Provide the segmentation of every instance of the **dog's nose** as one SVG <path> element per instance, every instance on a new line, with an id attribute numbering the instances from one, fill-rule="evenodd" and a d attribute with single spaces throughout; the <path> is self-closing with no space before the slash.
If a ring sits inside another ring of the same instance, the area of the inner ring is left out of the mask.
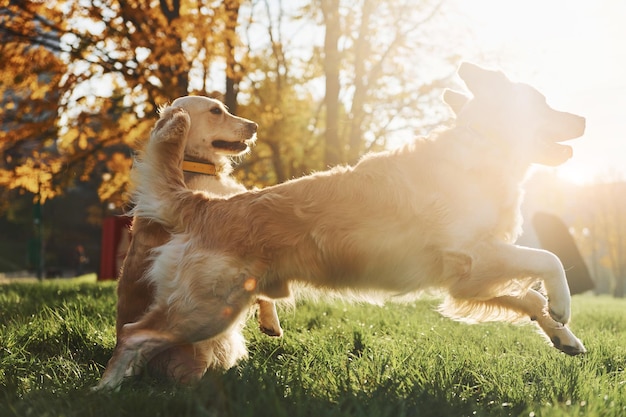
<path id="1" fill-rule="evenodd" d="M 586 120 L 584 117 L 580 117 L 579 115 L 579 127 L 581 131 L 582 132 L 584 133 L 586 129 Z"/>

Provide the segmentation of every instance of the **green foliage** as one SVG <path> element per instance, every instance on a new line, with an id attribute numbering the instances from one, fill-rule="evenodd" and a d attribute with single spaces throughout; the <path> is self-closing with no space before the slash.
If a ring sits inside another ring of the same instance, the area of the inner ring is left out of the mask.
<path id="1" fill-rule="evenodd" d="M 499 323 L 470 326 L 446 320 L 434 312 L 435 300 L 379 306 L 332 303 L 301 303 L 294 309 L 279 312 L 286 334 L 281 340 L 261 335 L 251 317 L 246 330 L 251 358 L 224 374 L 210 373 L 196 386 L 184 388 L 143 377 L 126 381 L 118 394 L 89 393 L 88 388 L 96 383 L 114 347 L 114 285 L 60 281 L 41 284 L 11 284 L 0 288 L 0 416 L 98 416 L 102 415 L 145 416 L 395 416 L 622 416 L 626 411 L 626 325 L 623 320 L 624 300 L 583 296 L 574 298 L 574 330 L 588 346 L 589 354 L 571 358 L 548 346 L 531 326 L 515 326 Z"/>
<path id="2" fill-rule="evenodd" d="M 0 97 L 3 101 L 0 111 L 0 117 L 9 128 L 0 130 L 0 150 L 10 157 L 0 162 L 0 188 L 18 188 L 41 194 L 44 199 L 61 193 L 76 181 L 87 181 L 94 171 L 100 182 L 103 171 L 114 176 L 101 190 L 101 198 L 120 203 L 130 166 L 128 147 L 135 145 L 137 140 L 146 138 L 156 114 L 157 107 L 192 91 L 190 79 L 208 71 L 214 57 L 223 57 L 226 53 L 221 46 L 225 38 L 233 35 L 222 22 L 228 20 L 228 11 L 216 3 L 197 4 L 189 1 L 162 2 L 158 3 L 136 0 L 113 4 L 109 2 L 78 2 L 65 0 L 51 3 L 37 1 L 5 2 L 0 6 L 0 30 L 3 40 L 0 50 Z M 126 160 L 126 164 L 119 162 L 119 154 Z"/>
<path id="3" fill-rule="evenodd" d="M 6 159 L 0 162 L 0 191 L 18 188 L 41 196 L 45 199 L 61 194 L 77 182 L 93 181 L 101 198 L 121 207 L 130 167 L 130 149 L 147 137 L 159 107 L 182 95 L 221 93 L 232 110 L 259 122 L 261 150 L 241 171 L 245 184 L 268 185 L 335 164 L 356 162 L 365 151 L 382 149 L 387 143 L 387 135 L 401 130 L 408 136 L 445 118 L 439 98 L 441 83 L 425 73 L 419 51 L 429 54 L 432 62 L 444 63 L 444 80 L 450 76 L 456 57 L 448 58 L 448 49 L 434 55 L 421 36 L 415 36 L 440 9 L 441 1 L 335 2 L 296 5 L 280 2 L 187 0 L 154 2 L 143 0 L 116 2 L 62 0 L 53 3 L 30 0 L 0 4 L 0 32 L 4 38 L 0 48 L 0 99 L 0 117 L 11 129 L 0 129 L 0 148 Z M 333 26 L 335 55 L 319 44 L 328 25 Z M 333 106 L 323 99 L 325 79 L 333 78 Z M 331 6 L 330 15 L 340 16 L 331 22 L 320 18 L 322 8 Z M 332 60 L 333 74 L 328 73 L 327 59 Z M 339 137 L 329 140 L 328 129 Z"/>

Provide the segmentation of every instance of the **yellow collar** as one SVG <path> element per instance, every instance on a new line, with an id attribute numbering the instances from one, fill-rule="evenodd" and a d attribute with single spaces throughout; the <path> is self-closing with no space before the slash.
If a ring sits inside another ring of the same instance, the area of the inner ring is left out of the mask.
<path id="1" fill-rule="evenodd" d="M 184 160 L 182 164 L 182 171 L 188 172 L 208 175 L 212 176 L 216 176 L 217 174 L 215 165 L 211 163 L 196 162 Z"/>

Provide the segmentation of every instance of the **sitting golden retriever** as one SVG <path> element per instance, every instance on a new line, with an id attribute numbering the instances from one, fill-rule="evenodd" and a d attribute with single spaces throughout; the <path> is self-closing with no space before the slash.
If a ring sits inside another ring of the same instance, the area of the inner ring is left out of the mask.
<path id="1" fill-rule="evenodd" d="M 231 158 L 245 153 L 256 138 L 257 123 L 231 115 L 218 100 L 200 96 L 189 96 L 176 99 L 170 107 L 183 109 L 190 115 L 191 125 L 185 137 L 180 138 L 185 141 L 183 168 L 185 185 L 191 190 L 204 190 L 224 197 L 247 190 L 230 175 L 232 170 Z M 133 219 L 133 237 L 127 253 L 119 279 L 116 325 L 118 339 L 125 324 L 138 321 L 152 303 L 154 298 L 153 286 L 143 277 L 151 264 L 150 250 L 169 241 L 170 235 L 161 224 L 141 216 Z M 156 357 L 149 364 L 149 368 L 180 382 L 192 382 L 199 379 L 209 367 L 229 367 L 246 354 L 245 342 L 238 333 L 233 332 L 203 343 L 188 344 L 169 349 Z M 258 300 L 261 331 L 273 336 L 280 336 L 282 332 L 274 304 L 270 301 Z M 226 356 L 232 359 L 226 362 L 222 358 Z"/>
<path id="2" fill-rule="evenodd" d="M 173 107 L 163 112 L 135 169 L 137 214 L 163 224 L 174 237 L 158 250 L 148 277 L 156 289 L 154 305 L 138 322 L 124 326 L 120 340 L 97 389 L 113 389 L 156 354 L 175 345 L 212 339 L 238 328 L 241 317 L 258 296 L 276 298 L 288 296 L 292 281 L 327 290 L 371 291 L 403 294 L 431 288 L 443 290 L 448 297 L 441 307 L 442 314 L 470 321 L 530 319 L 536 321 L 557 348 L 573 356 L 586 350 L 565 324 L 570 320 L 570 296 L 563 268 L 558 258 L 548 251 L 517 246 L 513 243 L 520 232 L 521 184 L 531 163 L 558 165 L 572 157 L 572 147 L 559 143 L 583 135 L 586 121 L 577 115 L 552 110 L 540 93 L 528 85 L 511 82 L 504 74 L 464 62 L 458 71 L 474 98 L 448 91 L 443 98 L 457 111 L 456 125 L 396 151 L 367 155 L 353 167 L 339 167 L 257 191 L 241 193 L 229 198 L 186 190 L 181 168 L 190 116 L 182 109 Z M 548 298 L 530 287 L 541 280 Z"/>

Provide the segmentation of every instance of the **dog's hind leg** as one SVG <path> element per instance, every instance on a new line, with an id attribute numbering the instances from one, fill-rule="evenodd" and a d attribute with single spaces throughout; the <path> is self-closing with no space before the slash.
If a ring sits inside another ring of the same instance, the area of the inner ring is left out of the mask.
<path id="1" fill-rule="evenodd" d="M 154 290 L 144 276 L 152 261 L 148 254 L 150 250 L 167 242 L 169 235 L 160 224 L 141 218 L 134 218 L 132 229 L 132 237 L 117 284 L 117 296 L 116 333 L 119 338 L 123 326 L 128 323 L 136 322 L 149 308 L 153 300 Z"/>
<path id="2" fill-rule="evenodd" d="M 259 327 L 262 332 L 270 336 L 277 337 L 281 337 L 283 333 L 277 313 L 275 304 L 276 303 L 258 298 L 257 303 L 259 308 L 258 315 Z"/>

